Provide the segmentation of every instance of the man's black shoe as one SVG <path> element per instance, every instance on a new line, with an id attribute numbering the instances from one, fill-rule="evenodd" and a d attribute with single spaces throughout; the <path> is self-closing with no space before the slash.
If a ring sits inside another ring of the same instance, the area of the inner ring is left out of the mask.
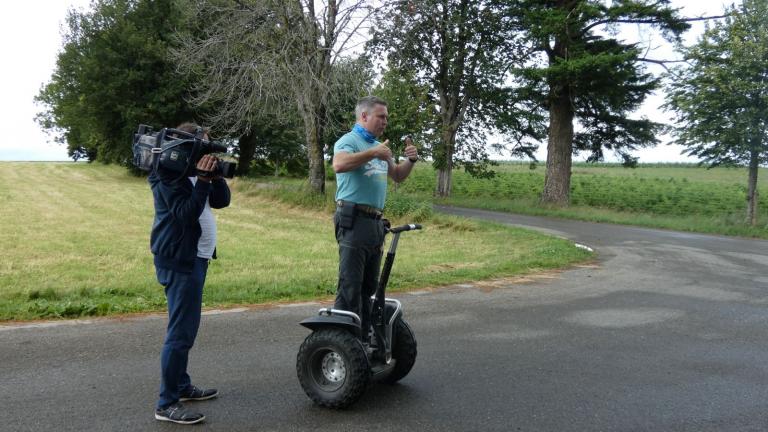
<path id="1" fill-rule="evenodd" d="M 200 389 L 192 385 L 184 392 L 180 396 L 179 401 L 199 401 L 206 400 L 214 398 L 218 396 L 218 390 L 214 389 Z"/>
<path id="2" fill-rule="evenodd" d="M 206 418 L 203 414 L 190 411 L 180 403 L 176 403 L 171 405 L 164 409 L 157 409 L 155 412 L 155 420 L 166 421 L 181 424 L 193 424 L 201 422 Z"/>

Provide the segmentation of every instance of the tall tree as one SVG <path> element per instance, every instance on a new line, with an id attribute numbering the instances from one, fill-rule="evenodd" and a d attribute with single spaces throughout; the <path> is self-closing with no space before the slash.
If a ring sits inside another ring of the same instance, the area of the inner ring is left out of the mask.
<path id="1" fill-rule="evenodd" d="M 510 65 L 517 61 L 520 54 L 520 43 L 509 28 L 510 22 L 505 13 L 508 1 L 498 0 L 397 0 L 389 2 L 381 9 L 372 47 L 385 49 L 393 68 L 400 70 L 416 69 L 415 82 L 430 89 L 430 103 L 439 107 L 439 119 L 435 127 L 439 140 L 432 148 L 433 164 L 437 170 L 436 196 L 449 196 L 451 191 L 451 176 L 454 166 L 464 166 L 471 169 L 488 160 L 485 143 L 488 133 L 499 126 L 498 112 L 506 112 L 524 124 L 528 118 L 527 111 L 518 105 L 516 95 L 502 85 Z M 532 149 L 521 141 L 511 147 L 514 152 L 532 153 Z"/>
<path id="2" fill-rule="evenodd" d="M 350 62 L 342 74 L 334 68 L 349 57 L 349 50 L 356 41 L 356 36 L 368 21 L 371 9 L 364 0 L 289 0 L 211 0 L 198 2 L 198 15 L 208 23 L 203 31 L 185 38 L 183 48 L 178 51 L 176 57 L 184 71 L 196 74 L 194 104 L 210 104 L 217 107 L 211 120 L 234 130 L 248 130 L 250 121 L 264 115 L 272 115 L 279 119 L 289 110 L 297 111 L 303 123 L 309 168 L 309 183 L 312 190 L 323 194 L 325 185 L 324 138 L 333 118 L 331 107 L 338 101 L 346 101 L 350 94 L 357 96 L 362 92 L 370 75 L 361 62 Z"/>
<path id="3" fill-rule="evenodd" d="M 604 149 L 610 149 L 622 156 L 627 164 L 635 163 L 629 151 L 658 143 L 656 136 L 662 125 L 646 119 L 633 119 L 629 116 L 659 84 L 659 80 L 645 71 L 643 54 L 640 46 L 623 42 L 611 35 L 610 30 L 621 24 L 634 24 L 658 28 L 668 40 L 678 40 L 681 33 L 689 27 L 667 0 L 617 0 L 609 2 L 598 0 L 518 0 L 510 11 L 510 17 L 524 33 L 532 55 L 530 62 L 515 72 L 522 86 L 520 90 L 540 101 L 549 121 L 547 144 L 547 169 L 541 202 L 566 206 L 570 200 L 570 182 L 573 151 L 590 151 L 589 161 L 602 160 Z M 575 120 L 582 127 L 578 132 L 573 129 Z"/>
<path id="4" fill-rule="evenodd" d="M 46 108 L 36 118 L 45 129 L 57 134 L 56 140 L 67 144 L 69 155 L 76 159 L 83 156 L 105 162 L 127 163 L 131 154 L 130 138 L 140 123 L 159 125 L 175 125 L 193 117 L 194 111 L 185 101 L 187 83 L 175 73 L 173 64 L 168 57 L 168 49 L 173 43 L 173 32 L 179 26 L 183 13 L 175 0 L 97 0 L 91 3 L 91 11 L 83 12 L 71 9 L 67 16 L 63 50 L 59 53 L 55 70 L 49 82 L 43 86 L 35 100 Z"/>
<path id="5" fill-rule="evenodd" d="M 678 143 L 687 147 L 685 154 L 698 157 L 711 166 L 724 165 L 746 165 L 748 169 L 746 221 L 750 224 L 756 224 L 759 197 L 757 183 L 759 165 L 768 163 L 768 3 L 764 0 L 744 0 L 740 6 L 727 8 L 727 18 L 707 28 L 696 44 L 684 50 L 687 66 L 678 68 L 669 75 L 666 107 L 674 111 L 678 127 L 674 129 Z"/>

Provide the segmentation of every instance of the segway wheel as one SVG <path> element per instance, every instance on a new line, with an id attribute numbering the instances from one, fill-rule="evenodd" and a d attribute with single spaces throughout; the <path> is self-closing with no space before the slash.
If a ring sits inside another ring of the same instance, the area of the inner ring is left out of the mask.
<path id="1" fill-rule="evenodd" d="M 297 373 L 301 386 L 313 402 L 320 406 L 337 409 L 345 408 L 359 399 L 365 391 L 371 380 L 371 373 L 364 347 L 359 339 L 344 329 L 332 328 L 317 330 L 309 335 L 301 345 L 297 358 Z"/>
<path id="2" fill-rule="evenodd" d="M 381 381 L 385 383 L 394 384 L 406 376 L 411 370 L 415 363 L 417 354 L 417 345 L 415 337 L 412 331 L 406 321 L 402 317 L 398 317 L 394 324 L 393 332 L 392 357 L 396 362 L 392 372 Z"/>

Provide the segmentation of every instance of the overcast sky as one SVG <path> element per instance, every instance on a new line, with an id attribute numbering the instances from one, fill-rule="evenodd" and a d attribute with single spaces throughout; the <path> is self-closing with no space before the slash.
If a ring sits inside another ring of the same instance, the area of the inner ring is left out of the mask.
<path id="1" fill-rule="evenodd" d="M 44 83 L 48 82 L 55 66 L 56 56 L 62 45 L 61 31 L 67 11 L 71 7 L 88 8 L 89 0 L 24 0 L 4 3 L 4 14 L 6 18 L 0 28 L 1 57 L 4 61 L 0 73 L 0 84 L 2 99 L 0 107 L 0 124 L 4 133 L 0 145 L 0 161 L 17 160 L 37 160 L 54 161 L 69 160 L 65 146 L 54 143 L 52 137 L 44 133 L 34 120 L 35 114 L 43 109 L 32 101 Z M 674 7 L 682 7 L 684 16 L 719 15 L 725 5 L 733 2 L 720 0 L 672 0 Z M 696 160 L 681 156 L 679 147 L 664 145 L 669 138 L 663 137 L 664 143 L 655 148 L 636 152 L 642 162 L 696 162 Z M 650 98 L 641 112 L 654 120 L 661 121 L 669 120 L 670 115 L 657 109 L 664 99 L 659 95 Z M 703 24 L 694 24 L 694 28 L 686 35 L 687 44 L 693 43 L 703 27 Z M 648 57 L 670 59 L 669 52 L 663 46 Z M 546 160 L 545 142 L 537 157 L 541 160 Z M 660 39 L 654 45 L 663 45 Z"/>

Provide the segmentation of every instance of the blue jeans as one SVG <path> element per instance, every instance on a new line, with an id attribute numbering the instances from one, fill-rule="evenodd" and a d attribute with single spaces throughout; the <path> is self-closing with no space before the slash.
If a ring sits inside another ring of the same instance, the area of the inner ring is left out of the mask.
<path id="1" fill-rule="evenodd" d="M 163 268 L 156 268 L 156 274 L 159 283 L 164 286 L 168 305 L 168 323 L 166 337 L 161 354 L 161 383 L 160 392 L 157 408 L 163 409 L 179 400 L 180 394 L 191 386 L 191 380 L 187 372 L 188 354 L 194 343 L 198 330 L 201 318 L 202 294 L 208 266 L 208 260 L 203 258 L 196 258 L 191 274 Z"/>

